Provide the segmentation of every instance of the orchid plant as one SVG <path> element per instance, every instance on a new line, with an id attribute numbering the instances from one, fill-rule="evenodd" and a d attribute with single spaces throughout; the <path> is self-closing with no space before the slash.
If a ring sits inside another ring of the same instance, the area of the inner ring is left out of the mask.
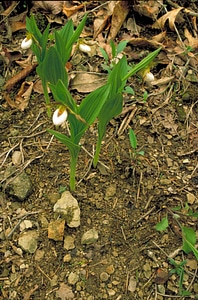
<path id="1" fill-rule="evenodd" d="M 97 89 L 86 96 L 78 106 L 69 91 L 68 75 L 65 66 L 70 57 L 73 44 L 77 41 L 84 27 L 86 20 L 86 14 L 75 31 L 72 20 L 68 21 L 61 30 L 56 30 L 53 34 L 49 34 L 49 25 L 42 34 L 38 28 L 33 16 L 27 18 L 26 25 L 28 33 L 25 42 L 31 40 L 30 45 L 33 52 L 36 55 L 38 63 L 37 72 L 42 81 L 48 114 L 51 117 L 50 99 L 48 93 L 49 86 L 55 101 L 59 105 L 53 116 L 53 121 L 56 127 L 67 119 L 69 124 L 69 128 L 70 134 L 68 135 L 61 133 L 56 130 L 47 130 L 68 148 L 70 155 L 70 190 L 75 190 L 75 176 L 78 156 L 81 148 L 80 141 L 82 137 L 90 125 L 98 118 L 98 138 L 93 162 L 94 168 L 97 165 L 102 141 L 103 140 L 108 122 L 122 111 L 123 102 L 123 98 L 122 94 L 128 78 L 146 66 L 156 57 L 160 50 L 158 49 L 150 54 L 133 68 L 129 70 L 125 56 L 122 57 L 117 64 L 115 64 L 108 77 L 107 83 Z"/>

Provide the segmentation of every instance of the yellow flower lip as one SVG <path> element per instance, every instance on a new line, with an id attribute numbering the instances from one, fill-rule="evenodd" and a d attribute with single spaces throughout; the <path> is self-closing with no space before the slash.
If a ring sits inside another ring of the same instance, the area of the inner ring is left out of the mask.
<path id="1" fill-rule="evenodd" d="M 31 38 L 27 38 L 27 37 L 22 41 L 21 46 L 21 48 L 24 50 L 29 49 L 31 47 L 32 43 L 32 39 Z"/>
<path id="2" fill-rule="evenodd" d="M 54 112 L 52 119 L 54 125 L 59 126 L 63 124 L 66 120 L 68 115 L 67 110 L 66 111 L 65 107 L 61 106 Z"/>

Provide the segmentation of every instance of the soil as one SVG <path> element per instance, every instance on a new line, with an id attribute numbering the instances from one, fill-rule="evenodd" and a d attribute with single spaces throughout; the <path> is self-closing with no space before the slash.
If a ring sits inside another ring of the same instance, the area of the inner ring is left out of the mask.
<path id="1" fill-rule="evenodd" d="M 5 180 L 1 183 L 0 250 L 0 299 L 89 299 L 113 299 L 117 300 L 142 299 L 183 299 L 179 287 L 179 273 L 171 274 L 174 267 L 170 262 L 170 256 L 178 265 L 185 260 L 184 271 L 183 290 L 188 290 L 191 294 L 184 299 L 196 299 L 198 294 L 197 260 L 191 251 L 187 254 L 181 250 L 182 244 L 181 230 L 175 218 L 176 212 L 182 226 L 191 227 L 197 234 L 198 230 L 196 219 L 188 215 L 189 211 L 196 212 L 198 205 L 198 178 L 197 167 L 198 131 L 197 116 L 198 112 L 197 93 L 198 82 L 174 79 L 163 88 L 142 82 L 137 75 L 128 81 L 136 96 L 124 95 L 123 113 L 112 120 L 108 126 L 100 155 L 100 163 L 95 170 L 92 166 L 92 155 L 96 141 L 97 123 L 93 124 L 86 133 L 81 142 L 82 146 L 78 162 L 76 175 L 77 189 L 71 194 L 77 199 L 81 213 L 81 222 L 78 228 L 65 227 L 64 235 L 72 237 L 75 245 L 73 249 L 65 250 L 63 241 L 55 241 L 48 238 L 48 224 L 56 218 L 53 211 L 53 206 L 64 190 L 69 190 L 69 153 L 65 146 L 50 135 L 46 130 L 53 127 L 51 120 L 47 117 L 44 96 L 33 93 L 28 106 L 23 112 L 6 106 L 2 90 L 0 111 L 1 123 L 1 180 L 12 163 L 12 154 L 17 150 L 23 154 L 23 160 L 16 170 L 16 174 L 24 170 L 32 182 L 33 192 L 23 201 L 16 201 L 5 192 Z M 38 235 L 37 250 L 33 253 L 22 251 L 18 243 L 21 233 L 19 224 L 23 219 L 31 221 L 33 227 L 25 231 L 35 230 Z M 81 240 L 83 234 L 93 228 L 98 232 L 99 239 L 90 245 L 82 245 Z M 138 146 L 136 152 L 131 148 L 128 133 L 129 127 L 133 128 L 137 136 Z M 156 230 L 155 225 L 168 215 L 169 226 L 163 233 Z M 7 68 L 4 63 L 3 77 L 9 78 L 13 67 L 14 73 L 19 69 L 14 63 L 10 65 L 6 74 Z M 152 70 L 156 77 L 163 77 L 167 71 L 164 66 Z M 196 76 L 198 71 L 187 65 L 188 69 Z M 100 70 L 101 59 L 93 61 Z M 34 80 L 38 77 L 35 72 L 27 79 Z M 148 94 L 147 101 L 142 101 L 145 90 Z M 15 41 L 22 35 L 17 32 L 13 37 Z M 73 91 L 73 96 L 79 99 L 79 92 Z M 129 119 L 128 125 L 122 130 L 121 124 L 125 125 Z M 144 155 L 138 155 L 139 150 L 144 151 Z M 12 236 L 7 237 L 12 229 Z M 171 76 L 177 72 L 173 70 Z"/>

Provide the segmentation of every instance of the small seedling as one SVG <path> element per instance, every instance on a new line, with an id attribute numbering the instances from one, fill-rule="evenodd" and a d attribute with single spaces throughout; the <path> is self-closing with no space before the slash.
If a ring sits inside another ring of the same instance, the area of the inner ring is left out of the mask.
<path id="1" fill-rule="evenodd" d="M 129 132 L 129 139 L 132 150 L 132 156 L 134 160 L 136 160 L 138 156 L 144 156 L 144 151 L 137 151 L 137 138 L 135 133 L 130 127 Z"/>

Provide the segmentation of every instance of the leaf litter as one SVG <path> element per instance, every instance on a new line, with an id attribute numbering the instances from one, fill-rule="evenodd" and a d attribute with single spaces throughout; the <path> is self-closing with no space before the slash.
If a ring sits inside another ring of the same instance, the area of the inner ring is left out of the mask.
<path id="1" fill-rule="evenodd" d="M 24 25 L 24 17 L 30 8 L 18 12 L 16 3 L 1 7 L 3 19 L 1 25 L 6 51 L 2 52 L 3 70 L 2 75 L 6 81 L 1 99 L 2 161 L 2 171 L 6 170 L 11 162 L 14 150 L 21 150 L 27 163 L 26 171 L 35 185 L 34 194 L 22 203 L 14 202 L 2 193 L 0 196 L 2 212 L 1 224 L 2 256 L 2 294 L 5 299 L 30 299 L 34 297 L 40 299 L 72 299 L 76 297 L 84 299 L 118 298 L 161 299 L 167 295 L 181 297 L 189 292 L 193 298 L 198 292 L 196 281 L 197 275 L 197 265 L 188 242 L 183 245 L 191 252 L 185 255 L 182 251 L 181 231 L 177 234 L 171 221 L 171 230 L 167 227 L 166 231 L 158 233 L 154 228 L 166 215 L 165 205 L 171 208 L 177 207 L 180 220 L 186 229 L 185 236 L 196 231 L 196 218 L 190 218 L 190 212 L 196 213 L 198 207 L 197 182 L 197 87 L 196 55 L 197 43 L 197 9 L 192 0 L 187 7 L 179 0 L 177 8 L 169 1 L 164 0 L 161 4 L 157 1 L 106 1 L 87 2 L 53 1 L 32 1 L 31 12 L 45 14 L 49 20 L 58 20 L 55 26 L 61 26 L 70 17 L 78 24 L 85 12 L 89 12 L 90 19 L 83 32 L 83 43 L 96 42 L 98 46 L 107 50 L 109 59 L 111 59 L 111 49 L 108 42 L 113 39 L 117 46 L 120 41 L 127 40 L 127 45 L 123 52 L 127 57 L 129 62 L 138 63 L 147 52 L 162 47 L 157 62 L 151 68 L 156 80 L 149 85 L 141 81 L 141 77 L 135 76 L 129 80 L 129 85 L 133 88 L 135 95 L 125 95 L 123 113 L 111 121 L 100 160 L 110 169 L 100 175 L 100 171 L 89 168 L 92 149 L 92 141 L 97 129 L 92 126 L 88 135 L 82 142 L 85 151 L 81 158 L 81 164 L 78 171 L 80 183 L 75 196 L 81 201 L 82 221 L 80 230 L 66 229 L 76 242 L 76 248 L 72 251 L 65 251 L 61 242 L 50 242 L 47 236 L 47 228 L 54 219 L 52 208 L 60 188 L 65 187 L 69 174 L 67 152 L 45 132 L 52 124 L 46 117 L 41 88 L 33 92 L 32 89 L 38 79 L 34 72 L 37 64 L 32 64 L 29 54 L 19 52 L 19 45 L 25 34 Z M 86 93 L 96 88 L 107 75 L 100 66 L 104 59 L 97 51 L 92 55 L 78 51 L 78 65 L 71 64 L 69 68 L 70 86 L 77 101 Z M 13 227 L 13 246 L 19 247 L 17 243 L 20 233 L 17 229 L 18 216 L 15 209 L 15 205 L 30 211 L 41 209 L 42 213 L 28 218 L 39 231 L 39 247 L 36 252 L 44 248 L 45 259 L 34 261 L 33 255 L 25 253 L 20 258 L 4 237 Z M 128 132 L 128 128 L 132 128 L 137 136 L 137 152 L 143 148 L 146 156 L 135 162 L 130 155 Z M 93 226 L 99 232 L 100 240 L 90 247 L 80 245 L 81 235 Z M 178 286 L 179 274 L 170 274 L 175 270 L 185 272 L 185 282 Z M 168 257 L 177 260 L 177 267 L 184 258 L 189 262 L 177 268 L 169 263 Z M 79 279 L 75 284 L 70 284 L 67 277 L 74 272 Z M 187 18 L 192 27 L 183 24 L 183 18 Z M 194 196 L 194 202 L 188 201 L 190 192 Z M 29 283 L 27 288 L 20 284 L 25 280 Z M 4 26 L 5 17 L 10 20 L 10 24 Z M 111 195 L 111 184 L 117 192 Z M 34 157 L 39 157 L 39 163 L 34 163 Z M 101 278 L 107 281 L 106 289 Z M 145 103 L 143 95 L 148 95 Z M 40 283 L 44 281 L 45 289 Z M 39 268 L 34 268 L 35 262 Z"/>

